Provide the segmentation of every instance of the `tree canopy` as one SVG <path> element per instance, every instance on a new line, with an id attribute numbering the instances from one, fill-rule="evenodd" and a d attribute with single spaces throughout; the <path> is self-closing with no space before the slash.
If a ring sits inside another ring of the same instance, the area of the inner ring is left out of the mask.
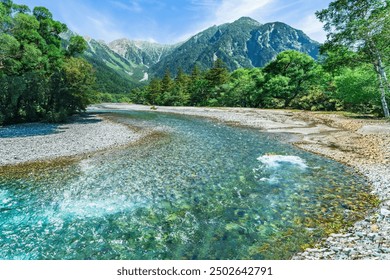
<path id="1" fill-rule="evenodd" d="M 328 8 L 316 13 L 319 20 L 325 24 L 324 29 L 328 32 L 327 39 L 323 47 L 323 51 L 338 49 L 345 47 L 359 54 L 361 59 L 372 64 L 378 76 L 378 87 L 381 94 L 381 102 L 385 117 L 390 117 L 389 108 L 388 108 L 386 91 L 390 91 L 390 85 L 387 78 L 386 67 L 386 63 L 390 58 L 390 48 L 389 44 L 390 36 L 390 0 L 337 0 L 330 3 Z"/>
<path id="2" fill-rule="evenodd" d="M 0 0 L 0 124 L 42 120 L 59 121 L 63 120 L 69 115 L 85 109 L 89 102 L 89 92 L 94 81 L 92 68 L 84 59 L 74 57 L 86 50 L 86 44 L 83 38 L 79 36 L 72 37 L 67 49 L 63 48 L 60 34 L 68 29 L 66 25 L 54 20 L 50 11 L 43 7 L 35 7 L 32 12 L 27 6 L 14 4 L 11 0 Z"/>

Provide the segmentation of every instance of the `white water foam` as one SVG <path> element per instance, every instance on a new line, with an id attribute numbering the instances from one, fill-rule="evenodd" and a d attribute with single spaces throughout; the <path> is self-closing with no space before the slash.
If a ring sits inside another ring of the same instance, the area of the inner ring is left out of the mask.
<path id="1" fill-rule="evenodd" d="M 6 190 L 0 190 L 0 206 L 3 205 L 7 204 L 8 203 L 12 200 L 10 197 L 10 195 L 8 191 Z"/>
<path id="2" fill-rule="evenodd" d="M 303 159 L 298 156 L 275 155 L 274 155 L 263 155 L 256 159 L 258 160 L 266 166 L 270 168 L 278 168 L 283 164 L 288 164 L 297 166 L 302 169 L 306 169 L 308 167 L 304 159 Z"/>
<path id="3" fill-rule="evenodd" d="M 97 218 L 121 212 L 127 212 L 133 210 L 137 205 L 137 203 L 129 201 L 119 201 L 113 198 L 112 199 L 90 200 L 68 200 L 64 201 L 55 209 L 48 209 L 44 215 L 50 218 L 50 219 L 55 218 L 66 219 L 67 217 L 88 218 Z"/>

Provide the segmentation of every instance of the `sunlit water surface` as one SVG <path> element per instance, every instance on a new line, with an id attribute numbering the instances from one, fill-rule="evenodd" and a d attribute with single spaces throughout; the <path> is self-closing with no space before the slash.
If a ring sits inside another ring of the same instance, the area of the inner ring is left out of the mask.
<path id="1" fill-rule="evenodd" d="M 342 220 L 350 217 L 359 194 L 369 191 L 364 181 L 347 168 L 335 162 L 299 150 L 288 144 L 277 141 L 274 136 L 250 129 L 231 127 L 208 120 L 150 112 L 105 112 L 121 122 L 135 126 L 163 127 L 165 132 L 149 138 L 137 145 L 98 154 L 69 165 L 28 172 L 22 176 L 9 174 L 0 178 L 0 259 L 286 259 L 320 237 L 324 233 L 323 223 L 331 224 L 333 218 L 337 217 Z"/>

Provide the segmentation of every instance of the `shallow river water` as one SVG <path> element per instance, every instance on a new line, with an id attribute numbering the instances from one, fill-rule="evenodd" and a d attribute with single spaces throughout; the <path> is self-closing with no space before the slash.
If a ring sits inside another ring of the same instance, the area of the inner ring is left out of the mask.
<path id="1" fill-rule="evenodd" d="M 227 126 L 210 120 L 151 112 L 112 112 L 101 112 L 108 114 L 117 121 L 137 127 L 160 127 L 162 132 L 157 133 L 134 145 L 93 155 L 72 163 L 0 176 L 0 259 L 287 259 L 341 224 L 358 217 L 371 205 L 362 202 L 362 196 L 370 191 L 363 179 L 355 175 L 352 170 L 338 163 L 304 152 L 278 140 L 275 136 L 252 129 Z"/>

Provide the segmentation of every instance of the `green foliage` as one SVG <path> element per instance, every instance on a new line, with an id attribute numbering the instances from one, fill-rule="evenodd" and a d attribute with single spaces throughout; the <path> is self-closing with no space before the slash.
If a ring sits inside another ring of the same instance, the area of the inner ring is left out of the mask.
<path id="1" fill-rule="evenodd" d="M 163 93 L 167 93 L 171 91 L 173 88 L 173 81 L 171 77 L 170 71 L 167 68 L 163 78 L 161 82 L 161 90 Z"/>
<path id="2" fill-rule="evenodd" d="M 290 107 L 292 101 L 296 98 L 305 94 L 312 84 L 313 79 L 315 76 L 317 65 L 315 61 L 308 55 L 295 51 L 286 51 L 279 54 L 275 60 L 267 65 L 264 69 L 266 76 L 266 81 L 264 86 L 265 94 L 266 96 L 278 99 L 283 101 L 282 107 Z"/>
<path id="3" fill-rule="evenodd" d="M 358 54 L 342 48 L 337 52 L 331 52 L 325 55 L 319 64 L 308 55 L 294 51 L 286 51 L 279 54 L 274 61 L 268 64 L 265 68 L 239 69 L 229 74 L 221 60 L 216 61 L 213 68 L 206 71 L 200 71 L 196 65 L 189 76 L 181 70 L 177 70 L 178 75 L 173 80 L 168 70 L 163 80 L 153 79 L 147 87 L 132 90 L 131 99 L 135 103 L 175 106 L 212 106 L 271 108 L 290 108 L 317 111 L 347 110 L 352 112 L 380 114 L 379 107 L 380 102 L 377 92 L 378 81 L 372 68 L 367 64 L 352 60 L 342 63 L 344 58 L 358 58 Z"/>
<path id="4" fill-rule="evenodd" d="M 213 67 L 208 71 L 207 72 L 205 77 L 211 87 L 215 87 L 224 84 L 228 81 L 229 77 L 229 73 L 227 68 L 225 64 L 222 60 L 218 58 L 214 63 Z"/>
<path id="5" fill-rule="evenodd" d="M 344 109 L 349 111 L 365 113 L 380 112 L 380 99 L 378 93 L 378 84 L 376 75 L 371 66 L 366 64 L 354 69 L 344 68 L 335 78 L 336 91 L 334 93 L 334 97 L 340 100 L 342 100 Z"/>
<path id="6" fill-rule="evenodd" d="M 109 103 L 132 103 L 132 101 L 129 96 L 129 94 L 114 94 L 97 92 L 95 93 L 94 93 L 90 100 L 92 104 Z"/>
<path id="7" fill-rule="evenodd" d="M 388 92 L 390 91 L 390 84 L 387 78 L 387 69 L 386 64 L 389 63 L 390 55 L 390 48 L 388 43 L 390 36 L 390 1 L 386 0 L 337 0 L 330 3 L 328 8 L 316 13 L 319 20 L 325 24 L 324 29 L 328 32 L 326 41 L 323 50 L 334 51 L 340 53 L 339 50 L 343 48 L 357 53 L 363 63 L 370 63 L 375 70 L 379 81 L 377 85 L 378 89 L 378 93 L 380 93 L 383 112 L 386 117 L 390 116 L 387 99 Z"/>
<path id="8" fill-rule="evenodd" d="M 74 56 L 78 54 L 82 54 L 87 48 L 87 44 L 83 37 L 79 36 L 74 36 L 70 38 L 70 39 L 67 51 L 68 52 L 67 55 L 70 56 Z"/>
<path id="9" fill-rule="evenodd" d="M 72 57 L 75 53 L 82 52 L 85 48 L 85 42 L 81 37 L 71 38 L 70 49 L 68 53 L 61 47 L 60 33 L 66 30 L 65 25 L 52 19 L 52 15 L 49 10 L 43 7 L 35 7 L 32 14 L 26 6 L 13 4 L 13 1 L 0 1 L 0 81 L 0 124 L 37 121 L 45 119 L 52 121 L 61 121 L 71 114 L 85 109 L 90 101 L 91 90 L 94 80 L 92 66 L 84 60 Z"/>
<path id="10" fill-rule="evenodd" d="M 236 106 L 243 107 L 257 107 L 258 101 L 262 92 L 262 88 L 261 86 L 264 81 L 264 75 L 261 69 L 257 68 L 251 69 L 239 69 L 235 71 L 231 74 L 230 81 L 226 86 L 225 84 L 225 90 L 221 99 L 221 105 L 226 106 L 232 107 Z"/>

